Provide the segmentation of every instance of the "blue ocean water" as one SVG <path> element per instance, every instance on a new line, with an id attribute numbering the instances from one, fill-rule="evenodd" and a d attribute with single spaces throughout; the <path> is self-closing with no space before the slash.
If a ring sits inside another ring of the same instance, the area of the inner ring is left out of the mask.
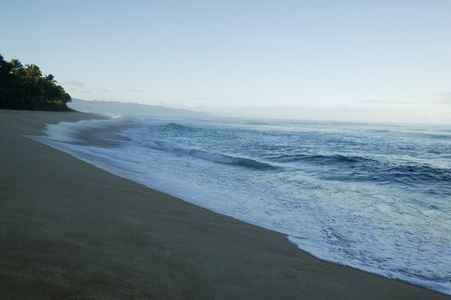
<path id="1" fill-rule="evenodd" d="M 404 281 L 451 295 L 451 126 L 435 125 L 370 124 L 290 121 L 284 120 L 126 118 L 46 125 L 46 137 L 32 137 L 99 167 L 220 213 L 285 234 L 291 242 L 318 258 Z"/>

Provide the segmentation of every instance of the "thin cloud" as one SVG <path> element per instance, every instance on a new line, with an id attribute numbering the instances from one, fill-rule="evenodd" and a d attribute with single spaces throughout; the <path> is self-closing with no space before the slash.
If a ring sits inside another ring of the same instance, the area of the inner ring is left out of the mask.
<path id="1" fill-rule="evenodd" d="M 82 81 L 71 79 L 73 80 L 69 80 L 64 83 L 65 85 L 69 85 L 74 86 L 79 88 L 83 88 L 85 87 L 85 83 Z"/>
<path id="2" fill-rule="evenodd" d="M 143 93 L 146 91 L 134 89 L 129 89 L 128 92 L 135 93 Z"/>
<path id="3" fill-rule="evenodd" d="M 442 98 L 444 98 L 451 99 L 451 92 L 441 92 L 439 93 L 435 93 L 435 96 Z"/>
<path id="4" fill-rule="evenodd" d="M 242 40 L 250 42 L 268 44 L 290 44 L 295 42 L 297 40 L 293 39 L 287 38 L 282 38 L 264 37 L 253 37 L 249 38 L 243 38 Z"/>
<path id="5" fill-rule="evenodd" d="M 402 101 L 395 101 L 383 100 L 371 99 L 367 99 L 369 100 L 365 100 L 357 101 L 361 103 L 372 104 L 409 104 L 408 102 Z"/>
<path id="6" fill-rule="evenodd" d="M 451 103 L 451 92 L 439 92 L 434 94 L 435 98 L 441 103 Z"/>

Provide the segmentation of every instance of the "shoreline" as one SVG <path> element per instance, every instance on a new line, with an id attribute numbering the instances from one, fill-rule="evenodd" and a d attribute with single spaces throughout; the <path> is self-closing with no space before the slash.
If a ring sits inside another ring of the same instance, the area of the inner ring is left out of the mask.
<path id="1" fill-rule="evenodd" d="M 21 136 L 42 134 L 41 130 L 45 124 L 61 121 L 73 122 L 81 119 L 102 118 L 102 116 L 75 112 L 37 112 L 0 110 L 0 119 L 2 147 L 0 154 L 1 173 L 0 178 L 0 253 L 0 292 L 7 299 L 22 298 L 26 299 L 79 297 L 102 298 L 257 298 L 361 299 L 411 299 L 415 298 L 450 299 L 447 295 L 343 266 L 321 261 L 300 250 L 281 234 L 251 225 L 207 210 L 99 169 L 67 154 Z"/>

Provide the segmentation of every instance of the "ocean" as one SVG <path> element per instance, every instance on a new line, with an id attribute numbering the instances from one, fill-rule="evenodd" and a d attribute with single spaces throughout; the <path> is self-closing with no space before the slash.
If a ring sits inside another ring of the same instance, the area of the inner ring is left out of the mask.
<path id="1" fill-rule="evenodd" d="M 63 151 L 103 169 L 180 198 L 186 201 L 258 226 L 282 233 L 299 248 L 322 260 L 349 266 L 451 295 L 451 126 L 439 125 L 417 125 L 239 119 L 177 119 L 142 117 L 120 117 L 107 120 L 95 120 L 47 125 L 44 136 L 31 138 Z"/>

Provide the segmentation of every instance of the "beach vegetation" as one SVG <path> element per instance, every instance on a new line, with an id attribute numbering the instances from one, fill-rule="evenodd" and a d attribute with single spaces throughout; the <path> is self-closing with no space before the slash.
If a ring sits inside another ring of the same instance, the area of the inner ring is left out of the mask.
<path id="1" fill-rule="evenodd" d="M 0 109 L 37 110 L 66 111 L 72 110 L 66 104 L 71 101 L 71 96 L 56 82 L 55 77 L 51 74 L 47 75 L 43 75 L 39 67 L 36 64 L 24 65 L 17 59 L 13 59 L 9 62 L 5 61 L 0 54 Z"/>

